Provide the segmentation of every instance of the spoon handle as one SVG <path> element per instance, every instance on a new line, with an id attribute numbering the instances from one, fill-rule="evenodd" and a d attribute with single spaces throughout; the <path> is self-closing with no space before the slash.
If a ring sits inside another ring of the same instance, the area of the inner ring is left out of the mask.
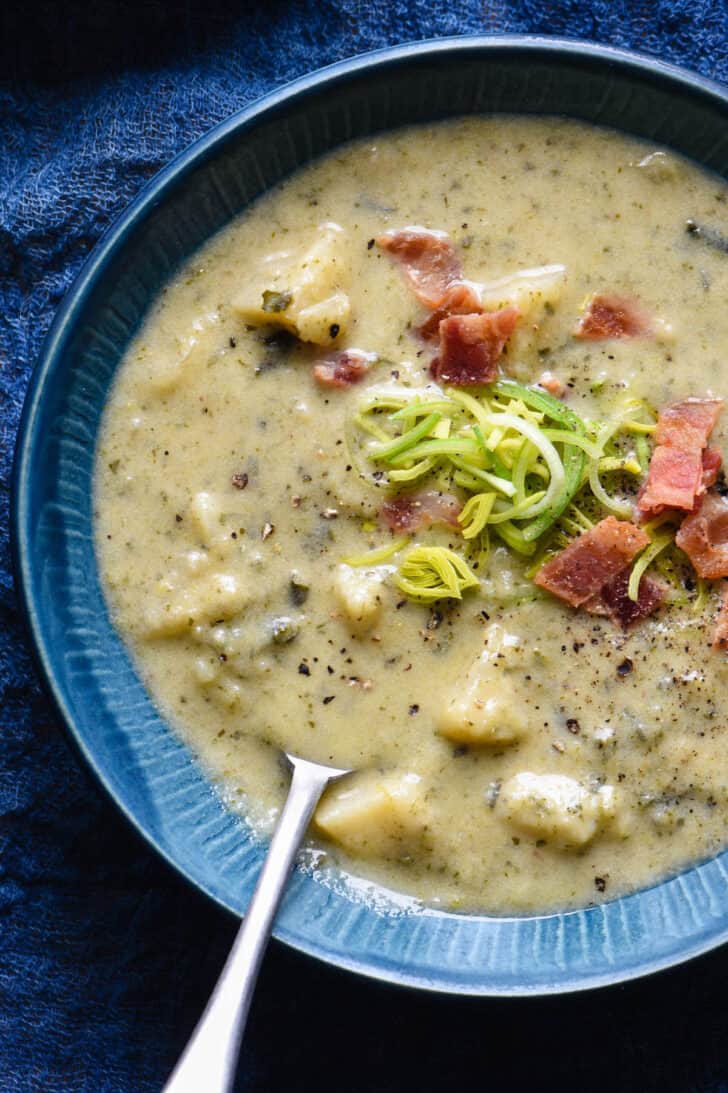
<path id="1" fill-rule="evenodd" d="M 289 756 L 294 769 L 290 789 L 248 910 L 220 976 L 204 1012 L 162 1093 L 229 1093 L 233 1086 L 241 1040 L 260 966 L 275 916 L 296 854 L 313 812 L 328 781 L 344 772 Z"/>

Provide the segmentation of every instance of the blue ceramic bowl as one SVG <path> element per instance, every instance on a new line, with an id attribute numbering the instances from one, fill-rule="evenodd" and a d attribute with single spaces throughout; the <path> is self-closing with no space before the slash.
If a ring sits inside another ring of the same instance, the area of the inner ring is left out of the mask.
<path id="1" fill-rule="evenodd" d="M 28 393 L 17 450 L 13 519 L 16 572 L 41 673 L 75 741 L 101 783 L 145 838 L 190 881 L 237 915 L 245 911 L 263 854 L 241 820 L 226 812 L 189 752 L 158 717 L 108 616 L 99 581 L 92 534 L 92 481 L 94 450 L 101 414 L 118 363 L 159 289 L 194 250 L 269 186 L 344 141 L 405 124 L 490 111 L 561 114 L 619 129 L 667 145 L 728 178 L 728 97 L 722 88 L 664 64 L 605 48 L 538 38 L 465 38 L 405 46 L 342 62 L 277 91 L 213 129 L 153 179 L 98 245 L 62 305 L 44 347 Z M 641 976 L 706 951 L 728 938 L 728 854 L 723 854 L 647 890 L 583 911 L 530 917 L 500 918 L 378 910 L 299 872 L 294 876 L 277 923 L 276 937 L 325 961 L 386 980 L 455 993 L 516 995 L 569 991 Z"/>

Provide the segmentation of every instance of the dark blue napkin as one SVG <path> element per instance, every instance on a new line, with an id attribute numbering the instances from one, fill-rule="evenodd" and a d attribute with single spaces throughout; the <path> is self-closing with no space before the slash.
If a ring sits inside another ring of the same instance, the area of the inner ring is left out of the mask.
<path id="1" fill-rule="evenodd" d="M 707 0 L 563 0 L 450 0 L 446 3 L 399 0 L 273 0 L 251 4 L 204 0 L 134 3 L 118 0 L 5 0 L 0 19 L 0 1093 L 142 1093 L 159 1089 L 205 1001 L 234 933 L 234 922 L 190 890 L 130 832 L 73 756 L 37 682 L 17 613 L 7 545 L 9 475 L 14 437 L 28 375 L 57 305 L 98 236 L 151 174 L 211 125 L 286 80 L 337 59 L 388 44 L 456 33 L 536 32 L 587 38 L 642 50 L 728 80 L 728 5 Z M 238 1089 L 251 1091 L 373 1093 L 451 1089 L 712 1093 L 728 1090 L 728 953 L 721 952 L 645 982 L 582 997 L 506 1003 L 425 996 L 355 979 L 273 945 L 266 960 L 243 1054 Z"/>

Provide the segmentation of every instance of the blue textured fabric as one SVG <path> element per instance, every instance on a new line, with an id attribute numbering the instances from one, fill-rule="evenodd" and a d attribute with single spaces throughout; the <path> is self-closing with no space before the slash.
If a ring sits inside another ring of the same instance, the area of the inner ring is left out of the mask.
<path id="1" fill-rule="evenodd" d="M 639 49 L 728 81 L 728 3 L 708 0 L 493 0 L 426 3 L 421 0 L 271 0 L 258 4 L 189 0 L 185 3 L 55 0 L 4 0 L 0 25 L 0 1093 L 140 1093 L 159 1089 L 204 1003 L 234 933 L 234 923 L 184 885 L 126 827 L 74 757 L 37 683 L 17 613 L 7 545 L 8 489 L 13 442 L 28 375 L 54 311 L 94 241 L 150 175 L 210 125 L 291 77 L 340 58 L 386 44 L 457 33 L 536 32 L 586 38 Z M 728 953 L 721 952 L 652 980 L 583 997 L 515 1002 L 470 1001 L 416 995 L 327 970 L 274 944 L 266 960 L 243 1054 L 238 1090 L 354 1092 L 480 1088 L 647 1091 L 709 1093 L 728 1090 Z"/>

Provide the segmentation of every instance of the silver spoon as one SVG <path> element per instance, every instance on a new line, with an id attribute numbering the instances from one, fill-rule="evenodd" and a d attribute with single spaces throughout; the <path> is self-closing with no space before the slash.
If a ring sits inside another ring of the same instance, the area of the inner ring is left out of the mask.
<path id="1" fill-rule="evenodd" d="M 327 784 L 350 772 L 316 763 L 285 753 L 293 771 L 290 789 L 249 907 L 227 960 L 205 1010 L 162 1093 L 229 1093 L 233 1086 L 241 1041 L 263 955 L 294 859 L 313 812 Z"/>

